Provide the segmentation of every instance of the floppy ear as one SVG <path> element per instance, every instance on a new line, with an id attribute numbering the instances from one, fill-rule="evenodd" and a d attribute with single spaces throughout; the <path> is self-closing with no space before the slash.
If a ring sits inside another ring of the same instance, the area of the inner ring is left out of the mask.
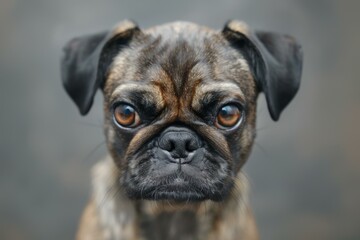
<path id="1" fill-rule="evenodd" d="M 267 103 L 270 114 L 273 120 L 277 121 L 282 111 L 294 97 L 299 88 L 301 76 L 303 55 L 301 47 L 293 37 L 276 33 L 266 32 L 251 32 L 244 22 L 234 21 L 230 21 L 225 26 L 222 33 L 232 46 L 240 50 L 248 62 L 258 86 L 259 90 L 265 93 Z"/>
<path id="2" fill-rule="evenodd" d="M 113 30 L 76 38 L 73 39 L 66 44 L 64 48 L 64 54 L 61 63 L 62 80 L 64 87 L 68 94 L 77 106 L 81 114 L 83 115 L 87 114 L 90 109 L 93 102 L 94 96 L 98 88 L 103 86 L 107 73 L 108 69 L 111 64 L 114 57 L 119 53 L 121 49 L 127 46 L 134 37 L 140 30 L 134 22 L 126 20 L 117 25 Z"/>

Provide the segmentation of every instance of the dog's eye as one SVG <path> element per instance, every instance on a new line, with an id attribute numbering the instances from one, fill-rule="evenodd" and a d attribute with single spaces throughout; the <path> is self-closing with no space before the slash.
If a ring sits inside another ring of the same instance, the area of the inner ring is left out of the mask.
<path id="1" fill-rule="evenodd" d="M 233 127 L 238 123 L 241 118 L 241 112 L 239 108 L 237 106 L 233 105 L 226 105 L 222 107 L 221 108 L 218 113 L 216 118 L 216 122 L 215 125 L 219 128 L 229 128 Z"/>
<path id="2" fill-rule="evenodd" d="M 114 110 L 114 115 L 116 122 L 120 125 L 124 127 L 135 127 L 139 125 L 140 123 L 140 118 L 134 108 L 129 105 L 125 104 L 121 104 L 117 106 L 116 106 Z"/>

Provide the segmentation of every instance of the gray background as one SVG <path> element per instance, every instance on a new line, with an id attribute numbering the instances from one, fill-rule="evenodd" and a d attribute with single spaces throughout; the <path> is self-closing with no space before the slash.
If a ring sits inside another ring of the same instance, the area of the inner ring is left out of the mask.
<path id="1" fill-rule="evenodd" d="M 59 61 L 62 46 L 70 37 L 111 28 L 119 21 L 125 18 L 135 19 L 143 28 L 173 20 L 188 20 L 220 29 L 226 20 L 233 18 L 244 20 L 254 28 L 288 33 L 296 37 L 303 45 L 305 54 L 304 70 L 300 92 L 283 114 L 279 122 L 272 122 L 269 117 L 263 96 L 259 100 L 258 138 L 252 154 L 245 168 L 251 183 L 251 198 L 262 239 L 327 239 L 360 240 L 360 171 L 359 167 L 360 153 L 360 129 L 357 125 L 360 121 L 360 83 L 358 75 L 359 66 L 358 61 L 360 36 L 358 11 L 360 7 L 359 1 L 304 0 L 180 1 L 159 0 L 155 1 L 67 0 L 0 0 L 0 104 L 1 108 L 0 131 L 0 239 L 72 239 L 76 229 L 79 216 L 89 196 L 89 172 L 91 167 L 106 151 L 101 125 L 102 120 L 101 93 L 97 95 L 95 104 L 87 118 L 80 117 L 77 110 L 63 90 L 60 82 Z"/>

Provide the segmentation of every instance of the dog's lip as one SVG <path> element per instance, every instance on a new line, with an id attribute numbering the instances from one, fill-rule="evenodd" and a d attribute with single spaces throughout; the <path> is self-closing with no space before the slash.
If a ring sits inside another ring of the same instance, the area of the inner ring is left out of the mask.
<path id="1" fill-rule="evenodd" d="M 199 169 L 195 167 L 188 164 L 184 164 L 172 163 L 171 162 L 166 164 L 166 165 L 162 170 L 162 171 L 158 173 L 157 177 L 155 177 L 155 181 L 162 185 L 172 185 L 187 184 L 198 180 L 198 177 L 195 175 Z"/>
<path id="2" fill-rule="evenodd" d="M 160 178 L 158 183 L 161 187 L 160 189 L 165 188 L 163 189 L 167 188 L 171 189 L 174 188 L 178 190 L 189 190 L 193 189 L 198 191 L 202 182 L 202 181 L 195 176 L 189 174 L 181 169 L 178 169 L 177 171 L 172 174 L 166 176 L 161 179 Z"/>
<path id="3" fill-rule="evenodd" d="M 155 196 L 155 200 L 170 200 L 178 202 L 182 202 L 187 201 L 187 202 L 196 201 L 201 201 L 207 199 L 206 194 L 205 196 L 202 192 L 192 191 L 177 191 L 169 189 L 170 190 L 160 190 L 156 192 Z"/>
<path id="4" fill-rule="evenodd" d="M 165 188 L 181 188 L 186 187 L 192 183 L 187 179 L 183 178 L 185 177 L 177 176 L 176 178 L 169 182 L 165 184 L 162 184 L 162 187 Z"/>
<path id="5" fill-rule="evenodd" d="M 179 182 L 175 181 L 172 183 L 168 183 L 168 184 L 152 188 L 149 188 L 148 191 L 143 192 L 142 197 L 142 198 L 146 199 L 159 200 L 163 200 L 186 201 L 198 201 L 202 200 L 207 199 L 206 195 L 201 191 L 193 187 L 191 188 L 189 183 L 183 182 L 183 181 L 179 179 Z"/>

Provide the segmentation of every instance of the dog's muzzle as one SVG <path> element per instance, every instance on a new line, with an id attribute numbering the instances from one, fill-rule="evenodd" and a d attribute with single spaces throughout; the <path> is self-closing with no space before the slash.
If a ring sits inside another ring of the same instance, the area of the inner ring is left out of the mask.
<path id="1" fill-rule="evenodd" d="M 148 144 L 144 144 L 144 148 L 139 151 L 129 159 L 129 167 L 123 179 L 123 183 L 130 197 L 139 199 L 189 201 L 199 201 L 209 199 L 217 201 L 226 196 L 232 185 L 230 175 L 229 165 L 226 160 L 197 133 L 192 129 L 185 126 L 175 126 L 173 125 L 166 128 Z"/>

